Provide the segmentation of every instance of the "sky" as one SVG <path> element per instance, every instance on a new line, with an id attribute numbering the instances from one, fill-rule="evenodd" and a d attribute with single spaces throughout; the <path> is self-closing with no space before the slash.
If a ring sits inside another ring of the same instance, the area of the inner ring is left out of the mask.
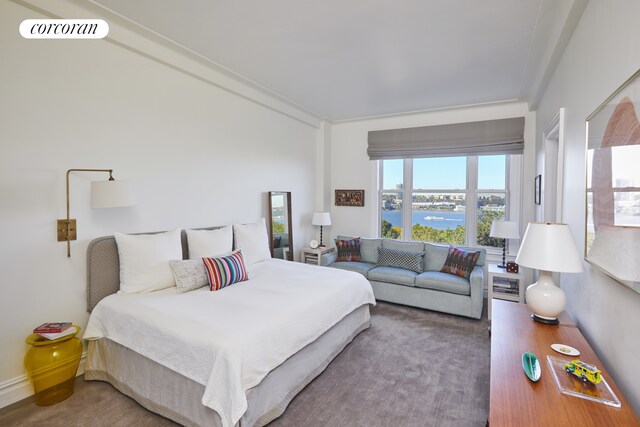
<path id="1" fill-rule="evenodd" d="M 413 167 L 414 171 L 413 188 L 420 189 L 466 189 L 466 157 L 443 157 L 441 158 L 415 159 Z M 478 185 L 479 189 L 505 189 L 505 155 L 496 156 L 479 156 L 478 174 L 479 178 Z M 403 165 L 403 160 L 385 160 L 383 181 L 384 189 L 395 189 L 397 184 L 402 183 Z"/>

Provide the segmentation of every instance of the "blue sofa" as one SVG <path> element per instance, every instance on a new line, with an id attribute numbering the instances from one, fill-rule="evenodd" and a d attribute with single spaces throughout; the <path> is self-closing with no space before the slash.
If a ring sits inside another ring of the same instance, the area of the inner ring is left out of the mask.
<path id="1" fill-rule="evenodd" d="M 372 285 L 376 299 L 479 319 L 482 312 L 485 275 L 486 250 L 479 248 L 457 246 L 461 249 L 480 251 L 480 255 L 472 272 L 468 279 L 440 271 L 445 263 L 450 246 L 421 242 L 408 242 L 389 239 L 376 239 L 360 238 L 361 262 L 336 262 L 337 252 L 322 255 L 321 265 L 358 272 L 364 275 Z M 391 249 L 425 253 L 423 262 L 424 272 L 420 273 L 400 268 L 385 266 L 377 266 L 379 247 Z M 350 239 L 350 237 L 338 236 L 338 239 Z"/>
<path id="2" fill-rule="evenodd" d="M 280 234 L 273 234 L 273 244 L 274 248 L 273 253 L 273 258 L 284 259 L 284 249 L 289 247 L 289 233 L 284 233 Z"/>

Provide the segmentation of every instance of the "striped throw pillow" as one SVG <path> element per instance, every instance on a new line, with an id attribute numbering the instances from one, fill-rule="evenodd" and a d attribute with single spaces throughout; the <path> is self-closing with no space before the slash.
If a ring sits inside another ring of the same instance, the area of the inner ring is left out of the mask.
<path id="1" fill-rule="evenodd" d="M 236 251 L 227 256 L 212 258 L 202 257 L 205 266 L 211 291 L 216 291 L 232 284 L 248 280 L 248 277 L 243 257 L 241 251 Z"/>

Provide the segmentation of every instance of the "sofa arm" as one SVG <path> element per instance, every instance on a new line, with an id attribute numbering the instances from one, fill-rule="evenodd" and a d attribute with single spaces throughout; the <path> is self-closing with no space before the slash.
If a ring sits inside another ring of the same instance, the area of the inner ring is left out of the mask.
<path id="1" fill-rule="evenodd" d="M 484 266 L 475 266 L 471 273 L 469 278 L 470 284 L 470 289 L 472 309 L 473 314 L 475 318 L 480 318 L 482 311 L 483 302 L 484 298 L 484 285 L 485 281 Z"/>
<path id="2" fill-rule="evenodd" d="M 334 263 L 337 258 L 337 254 L 334 250 L 333 252 L 329 252 L 322 255 L 320 261 L 320 265 L 323 266 L 328 266 L 333 263 Z"/>

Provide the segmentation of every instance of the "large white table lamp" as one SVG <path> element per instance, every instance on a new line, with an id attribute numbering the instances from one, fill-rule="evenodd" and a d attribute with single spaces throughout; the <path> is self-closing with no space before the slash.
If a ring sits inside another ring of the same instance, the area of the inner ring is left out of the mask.
<path id="1" fill-rule="evenodd" d="M 565 307 L 566 299 L 564 291 L 555 285 L 551 272 L 579 273 L 583 271 L 583 264 L 569 227 L 565 224 L 529 222 L 515 262 L 522 266 L 540 270 L 538 282 L 529 286 L 526 291 L 526 302 L 533 312 L 532 318 L 537 321 L 548 324 L 559 324 L 558 317 Z"/>

